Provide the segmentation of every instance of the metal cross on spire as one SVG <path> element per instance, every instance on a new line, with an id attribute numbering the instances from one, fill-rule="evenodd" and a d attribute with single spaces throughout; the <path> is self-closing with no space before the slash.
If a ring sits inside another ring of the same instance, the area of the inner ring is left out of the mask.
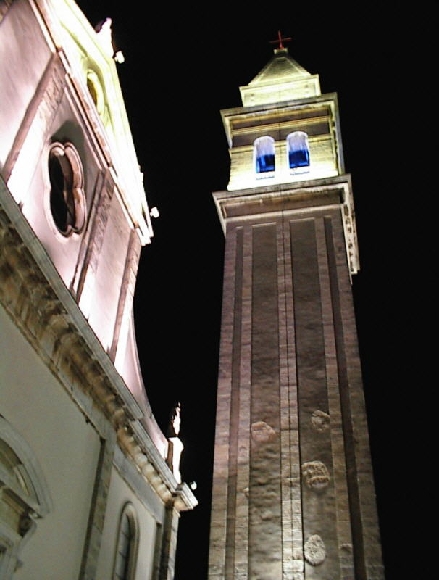
<path id="1" fill-rule="evenodd" d="M 285 49 L 283 42 L 286 41 L 290 41 L 293 39 L 289 37 L 282 37 L 281 33 L 278 29 L 278 39 L 273 41 L 270 41 L 271 44 L 278 44 L 277 50 Z"/>

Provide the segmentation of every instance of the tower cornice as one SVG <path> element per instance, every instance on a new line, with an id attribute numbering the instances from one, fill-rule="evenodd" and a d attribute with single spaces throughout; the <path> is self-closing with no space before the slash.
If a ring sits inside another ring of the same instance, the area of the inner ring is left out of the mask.
<path id="1" fill-rule="evenodd" d="M 253 220 L 258 216 L 270 214 L 274 216 L 281 213 L 285 215 L 302 214 L 313 211 L 324 211 L 330 208 L 338 207 L 342 216 L 345 239 L 346 251 L 350 274 L 356 274 L 359 270 L 359 260 L 354 205 L 350 174 L 345 174 L 339 177 L 304 182 L 231 191 L 220 191 L 212 193 L 224 233 L 229 223 L 239 221 Z"/>

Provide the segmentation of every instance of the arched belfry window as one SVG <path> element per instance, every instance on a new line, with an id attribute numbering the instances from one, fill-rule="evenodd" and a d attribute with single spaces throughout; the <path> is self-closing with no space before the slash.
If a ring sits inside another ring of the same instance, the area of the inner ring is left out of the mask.
<path id="1" fill-rule="evenodd" d="M 290 170 L 296 170 L 299 168 L 305 168 L 309 167 L 310 163 L 309 145 L 308 136 L 305 132 L 299 131 L 291 133 L 287 136 L 287 146 L 288 162 Z"/>
<path id="2" fill-rule="evenodd" d="M 255 139 L 254 146 L 255 168 L 257 174 L 262 174 L 273 173 L 275 170 L 275 141 L 272 137 L 266 136 Z"/>
<path id="3" fill-rule="evenodd" d="M 139 540 L 139 534 L 137 518 L 133 505 L 129 502 L 124 505 L 121 515 L 118 533 L 114 567 L 113 580 L 133 580 L 135 577 L 135 572 L 137 561 L 137 556 Z"/>

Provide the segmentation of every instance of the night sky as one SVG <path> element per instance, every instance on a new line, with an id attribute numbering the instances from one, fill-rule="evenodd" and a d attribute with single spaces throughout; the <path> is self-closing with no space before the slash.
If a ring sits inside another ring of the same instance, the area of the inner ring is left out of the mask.
<path id="1" fill-rule="evenodd" d="M 277 31 L 293 39 L 287 45 L 290 55 L 311 74 L 319 74 L 322 93 L 338 92 L 346 171 L 352 175 L 361 268 L 353 281 L 364 382 L 387 580 L 418 578 L 425 561 L 412 546 L 416 534 L 413 489 L 421 466 L 414 467 L 413 438 L 413 392 L 421 386 L 413 354 L 417 315 L 413 308 L 413 284 L 410 275 L 418 259 L 410 240 L 411 211 L 407 201 L 411 171 L 399 153 L 407 128 L 401 123 L 402 105 L 398 97 L 405 84 L 398 46 L 391 13 L 378 17 L 370 4 L 349 3 L 342 11 L 327 3 L 279 2 L 270 13 L 266 5 L 235 4 L 147 3 L 141 13 L 128 2 L 82 1 L 78 3 L 93 26 L 108 16 L 113 19 L 113 38 L 126 60 L 117 67 L 150 208 L 157 205 L 161 216 L 153 221 L 155 235 L 151 245 L 143 248 L 135 299 L 136 330 L 144 380 L 155 417 L 165 432 L 173 404 L 181 401 L 181 437 L 185 446 L 181 469 L 185 482 L 197 481 L 198 508 L 181 516 L 176 580 L 206 580 L 215 407 L 222 282 L 223 237 L 211 193 L 228 187 L 229 156 L 219 110 L 241 106 L 239 86 L 248 84 L 272 57 Z M 401 554 L 414 550 L 408 562 Z"/>

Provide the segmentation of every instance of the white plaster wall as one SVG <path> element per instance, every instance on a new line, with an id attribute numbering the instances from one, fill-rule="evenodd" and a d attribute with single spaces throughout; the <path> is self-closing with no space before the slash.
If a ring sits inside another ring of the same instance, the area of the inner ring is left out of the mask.
<path id="1" fill-rule="evenodd" d="M 93 296 L 93 304 L 90 310 L 89 322 L 99 337 L 105 349 L 111 347 L 118 304 L 122 285 L 130 233 L 130 229 L 117 197 L 113 196 L 109 212 L 108 220 L 105 231 L 104 240 L 99 257 Z"/>
<path id="2" fill-rule="evenodd" d="M 52 86 L 46 92 L 47 102 L 41 104 L 30 126 L 25 126 L 26 138 L 19 150 L 13 152 L 14 156 L 18 154 L 8 186 L 26 218 L 64 282 L 67 288 L 76 287 L 83 263 L 86 249 L 83 244 L 93 227 L 98 238 L 103 233 L 105 241 L 89 265 L 80 304 L 81 309 L 105 349 L 109 349 L 112 343 L 117 310 L 122 284 L 131 226 L 122 207 L 120 198 L 114 194 L 109 210 L 108 221 L 104 224 L 100 215 L 94 222 L 93 202 L 105 183 L 102 174 L 107 167 L 92 133 L 97 128 L 86 122 L 80 107 L 67 87 L 58 103 L 58 91 Z M 51 52 L 37 20 L 27 0 L 15 0 L 0 25 L 0 171 L 12 148 L 17 132 L 21 128 L 26 110 L 37 90 L 38 84 L 50 60 Z M 48 168 L 49 147 L 52 140 L 72 141 L 82 161 L 86 199 L 86 224 L 83 232 L 65 237 L 56 228 L 50 212 L 50 184 Z M 120 335 L 121 348 L 116 363 L 119 371 L 145 412 L 145 423 L 162 456 L 166 456 L 167 442 L 152 416 L 142 379 L 134 336 L 129 330 L 129 336 Z M 81 60 L 78 49 L 67 32 L 62 38 L 66 40 L 69 60 Z M 123 166 L 123 170 L 133 173 L 129 168 L 139 166 L 130 153 Z M 111 102 L 116 117 L 124 105 L 120 97 Z M 130 195 L 137 195 L 136 205 L 145 197 L 142 189 L 131 188 Z M 60 0 L 58 5 L 60 15 L 73 26 L 77 20 L 68 19 Z M 106 81 L 109 86 L 118 79 L 110 75 Z M 56 79 L 56 87 L 62 88 L 61 78 Z M 124 135 L 120 143 L 125 144 L 124 138 L 131 140 L 130 134 Z M 91 43 L 85 33 L 81 41 Z M 127 332 L 128 324 L 122 326 L 122 333 Z M 128 311 L 125 315 L 128 320 L 132 313 Z M 123 145 L 130 152 L 130 147 Z"/>
<path id="3" fill-rule="evenodd" d="M 94 225 L 90 220 L 94 196 L 99 193 L 100 182 L 96 188 L 99 169 L 105 165 L 102 157 L 98 158 L 95 142 L 74 95 L 65 87 L 61 102 L 54 96 L 57 90 L 49 87 L 44 97 L 48 101 L 40 103 L 38 112 L 27 129 L 26 139 L 18 154 L 8 185 L 15 199 L 20 202 L 23 214 L 40 240 L 68 288 L 77 272 L 82 240 L 88 228 Z M 0 148 L 0 164 L 5 163 L 30 101 L 37 92 L 37 88 L 51 55 L 50 49 L 29 5 L 25 0 L 16 0 L 1 23 L 0 36 L 0 125 L 1 129 Z M 92 277 L 91 283 L 86 282 L 92 296 L 93 303 L 88 302 L 86 316 L 91 312 L 90 323 L 106 350 L 111 345 L 131 225 L 120 206 L 120 200 L 114 197 L 111 205 L 101 262 L 96 265 L 99 271 L 95 281 L 96 268 L 89 270 L 88 275 Z M 73 233 L 66 238 L 57 229 L 50 212 L 50 182 L 48 168 L 49 146 L 54 141 L 71 141 L 78 152 L 83 166 L 86 201 L 86 226 L 80 234 Z M 58 89 L 62 86 L 59 78 L 56 82 Z"/>
<path id="4" fill-rule="evenodd" d="M 97 572 L 95 580 L 108 580 L 112 578 L 119 522 L 123 507 L 128 501 L 132 503 L 135 510 L 139 527 L 139 544 L 137 564 L 134 580 L 149 580 L 152 576 L 154 560 L 154 551 L 156 532 L 156 523 L 151 513 L 139 499 L 117 471 L 113 468 L 109 491 L 105 521 Z"/>
<path id="5" fill-rule="evenodd" d="M 82 267 L 81 244 L 88 231 L 94 227 L 94 216 L 91 211 L 94 196 L 99 195 L 102 182 L 98 180 L 99 167 L 91 145 L 87 140 L 69 100 L 65 95 L 51 123 L 51 129 L 48 138 L 37 159 L 29 163 L 35 170 L 29 190 L 23 197 L 22 211 L 35 233 L 42 243 L 68 289 Z M 123 277 L 130 233 L 130 226 L 120 204 L 120 200 L 114 195 L 108 211 L 109 215 L 105 228 L 103 247 L 94 261 L 94 266 L 88 269 L 86 284 L 87 299 L 81 306 L 86 317 L 105 349 L 111 347 L 117 310 Z M 86 196 L 86 225 L 82 232 L 65 237 L 57 229 L 51 216 L 50 205 L 50 183 L 48 169 L 48 159 L 50 139 L 72 142 L 81 157 L 84 174 L 84 189 Z M 104 227 L 100 224 L 97 229 Z"/>
<path id="6" fill-rule="evenodd" d="M 3 167 L 13 143 L 16 134 L 22 121 L 28 105 L 33 95 L 51 55 L 50 50 L 43 38 L 42 32 L 39 26 L 35 24 L 35 18 L 32 10 L 26 0 L 14 0 L 8 12 L 7 17 L 2 20 L 1 25 L 0 60 L 0 91 L 1 95 L 0 118 L 1 135 L 0 144 L 0 167 Z M 28 57 L 32 53 L 32 60 Z"/>
<path id="7" fill-rule="evenodd" d="M 143 381 L 140 362 L 139 362 L 137 345 L 135 336 L 134 321 L 132 316 L 124 354 L 124 358 L 120 357 L 119 364 L 117 369 L 125 381 L 129 389 L 141 407 L 144 413 L 142 422 L 162 457 L 166 459 L 168 450 L 168 440 L 159 427 L 152 412 Z"/>
<path id="8" fill-rule="evenodd" d="M 13 426 L 27 442 L 33 451 L 45 477 L 52 502 L 52 511 L 38 522 L 37 529 L 21 553 L 23 565 L 13 577 L 18 580 L 78 580 L 100 447 L 99 437 L 64 390 L 10 320 L 4 310 L 0 306 L 0 412 Z"/>
<path id="9" fill-rule="evenodd" d="M 74 276 L 81 243 L 85 230 L 79 234 L 74 233 L 66 237 L 59 232 L 52 217 L 50 207 L 50 192 L 51 188 L 48 168 L 50 143 L 52 138 L 71 141 L 80 155 L 83 167 L 93 165 L 91 152 L 84 142 L 84 137 L 66 96 L 65 95 L 54 118 L 50 120 L 50 131 L 40 151 L 37 151 L 38 157 L 28 161 L 29 169 L 34 166 L 35 170 L 28 191 L 22 194 L 22 212 L 45 248 L 67 287 L 69 286 Z M 92 188 L 85 183 L 86 203 L 88 209 L 91 204 L 92 198 L 91 194 Z"/>

